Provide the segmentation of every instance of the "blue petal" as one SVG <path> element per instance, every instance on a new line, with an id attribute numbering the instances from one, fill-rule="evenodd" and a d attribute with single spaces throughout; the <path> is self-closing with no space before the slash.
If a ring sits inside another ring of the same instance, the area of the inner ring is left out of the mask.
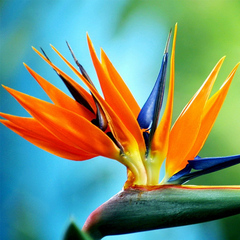
<path id="1" fill-rule="evenodd" d="M 235 165 L 240 163 L 240 155 L 233 155 L 235 156 L 219 157 L 203 158 L 197 157 L 193 160 L 189 160 L 188 163 L 185 168 L 180 171 L 172 176 L 168 181 L 169 182 L 178 184 L 182 184 L 190 180 L 191 179 L 210 173 Z M 191 170 L 195 170 L 194 172 L 190 172 Z"/>
<path id="2" fill-rule="evenodd" d="M 149 97 L 145 103 L 138 116 L 137 120 L 139 124 L 142 129 L 148 129 L 150 128 L 154 118 L 156 114 L 160 111 L 162 104 L 164 93 L 165 82 L 166 76 L 166 70 L 167 66 L 168 54 L 166 53 L 163 58 L 161 68 L 157 79 L 153 89 Z"/>
<path id="3" fill-rule="evenodd" d="M 191 169 L 199 170 L 203 170 L 212 167 L 222 164 L 226 163 L 226 167 L 229 167 L 236 164 L 240 163 L 240 155 L 234 155 L 236 156 L 218 157 L 200 158 L 201 159 L 190 160 L 188 161 L 190 166 L 193 168 Z"/>
<path id="4" fill-rule="evenodd" d="M 177 180 L 186 175 L 190 173 L 191 169 L 192 169 L 188 163 L 185 168 L 173 175 L 168 181 L 168 182 L 172 182 Z"/>
<path id="5" fill-rule="evenodd" d="M 161 109 L 164 93 L 166 74 L 167 65 L 168 61 L 168 49 L 171 33 L 171 31 L 170 31 L 165 49 L 163 57 L 160 71 L 155 84 L 151 93 L 140 112 L 138 116 L 137 120 L 139 124 L 142 129 L 150 129 L 150 128 L 155 130 L 158 121 L 159 115 Z"/>

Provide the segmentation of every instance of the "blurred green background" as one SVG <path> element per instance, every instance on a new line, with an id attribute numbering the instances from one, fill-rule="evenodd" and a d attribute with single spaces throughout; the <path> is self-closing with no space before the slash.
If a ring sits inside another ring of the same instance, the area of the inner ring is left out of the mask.
<path id="1" fill-rule="evenodd" d="M 41 0 L 0 1 L 0 65 L 1 83 L 18 90 L 43 99 L 47 99 L 46 95 L 23 67 L 22 62 L 26 62 L 31 67 L 52 83 L 67 92 L 55 73 L 32 51 L 31 46 L 41 47 L 49 54 L 50 59 L 72 76 L 75 77 L 50 48 L 49 42 L 59 49 L 68 59 L 72 60 L 65 43 L 66 39 L 96 84 L 97 80 L 88 52 L 85 33 L 88 32 L 99 54 L 99 46 L 104 49 L 126 82 L 141 106 L 150 92 L 158 73 L 168 31 L 178 22 L 178 31 L 176 53 L 176 80 L 174 110 L 174 120 L 203 82 L 219 59 L 223 56 L 227 56 L 213 91 L 217 90 L 240 58 L 240 1 L 234 0 L 191 1 L 187 0 L 149 1 L 133 0 L 113 1 Z M 74 219 L 79 226 L 83 225 L 88 215 L 101 204 L 121 189 L 126 179 L 125 168 L 116 162 L 107 159 L 97 158 L 83 163 L 64 160 L 43 151 L 27 142 L 3 126 L 0 126 L 1 173 L 1 198 L 0 239 L 13 240 L 56 240 L 61 239 L 70 219 Z M 204 147 L 200 153 L 202 157 L 240 154 L 240 71 L 238 70 L 226 100 L 213 129 Z M 240 215 L 221 220 L 195 225 L 120 236 L 105 237 L 108 239 L 185 239 L 189 240 L 206 239 L 227 240 L 240 239 L 239 235 Z M 240 166 L 236 166 L 193 180 L 189 184 L 226 185 L 239 185 Z M 4 89 L 0 89 L 0 111 L 23 116 L 27 114 Z"/>

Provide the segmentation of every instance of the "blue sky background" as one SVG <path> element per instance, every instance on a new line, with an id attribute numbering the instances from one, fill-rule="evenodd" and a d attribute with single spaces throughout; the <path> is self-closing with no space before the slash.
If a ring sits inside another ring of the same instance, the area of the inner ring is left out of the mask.
<path id="1" fill-rule="evenodd" d="M 37 48 L 42 47 L 54 63 L 75 78 L 73 74 L 50 48 L 49 43 L 53 44 L 63 55 L 72 60 L 65 41 L 69 42 L 77 57 L 97 85 L 97 80 L 88 51 L 86 40 L 86 32 L 88 32 L 98 53 L 102 46 L 126 82 L 141 106 L 150 92 L 159 70 L 162 55 L 169 29 L 178 21 L 179 27 L 176 55 L 176 87 L 174 111 L 175 119 L 183 107 L 200 86 L 218 60 L 224 55 L 228 57 L 219 76 L 220 80 L 216 84 L 218 88 L 236 63 L 240 60 L 239 30 L 239 4 L 235 1 L 210 1 L 201 1 L 195 6 L 189 1 L 184 1 L 180 4 L 172 0 L 167 4 L 162 1 L 97 1 L 51 0 L 23 1 L 0 1 L 1 18 L 0 25 L 0 71 L 2 84 L 39 98 L 47 100 L 46 95 L 22 65 L 23 61 L 52 83 L 67 92 L 64 86 L 51 68 L 38 57 L 30 47 L 33 46 Z M 100 157 L 89 161 L 77 162 L 62 159 L 37 148 L 3 126 L 0 126 L 1 156 L 0 162 L 1 198 L 0 239 L 13 240 L 60 240 L 71 219 L 75 221 L 79 227 L 83 225 L 88 215 L 101 204 L 120 191 L 126 179 L 126 170 L 122 165 L 114 161 Z M 240 75 L 238 71 L 224 106 L 204 148 L 201 152 L 202 156 L 219 156 L 239 154 L 240 138 L 239 90 L 240 86 Z M 210 239 L 222 240 L 231 238 L 234 228 L 240 224 L 239 215 L 223 220 L 189 226 L 118 236 L 111 236 L 104 239 L 183 239 L 187 240 Z M 209 176 L 200 178 L 192 183 L 205 184 L 239 184 L 239 165 Z M 0 111 L 22 116 L 29 116 L 3 88 L 0 91 Z"/>

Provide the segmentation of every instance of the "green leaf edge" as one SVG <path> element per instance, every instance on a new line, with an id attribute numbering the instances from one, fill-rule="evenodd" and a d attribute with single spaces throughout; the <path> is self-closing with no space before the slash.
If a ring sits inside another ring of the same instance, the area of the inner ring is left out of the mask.
<path id="1" fill-rule="evenodd" d="M 68 227 L 65 233 L 63 240 L 92 240 L 94 239 L 90 237 L 87 233 L 80 230 L 74 222 L 71 222 Z"/>

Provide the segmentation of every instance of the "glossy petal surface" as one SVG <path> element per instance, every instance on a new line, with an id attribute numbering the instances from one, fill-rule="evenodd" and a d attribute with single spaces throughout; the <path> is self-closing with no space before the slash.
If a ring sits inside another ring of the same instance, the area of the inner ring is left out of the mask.
<path id="1" fill-rule="evenodd" d="M 187 161 L 186 157 L 189 152 L 194 144 L 195 140 L 196 140 L 201 126 L 202 116 L 204 109 L 212 88 L 224 59 L 223 57 L 217 64 L 201 87 L 185 107 L 182 112 L 179 116 L 171 130 L 169 138 L 169 146 L 166 163 L 166 170 L 169 177 L 186 166 Z"/>
<path id="2" fill-rule="evenodd" d="M 197 158 L 193 160 L 189 160 L 188 163 L 185 168 L 180 171 L 171 177 L 168 182 L 172 183 L 173 182 L 180 184 L 184 183 L 196 177 L 197 177 L 210 173 L 230 167 L 240 163 L 240 155 L 236 155 L 234 156 L 221 157 L 205 158 Z M 198 170 L 196 171 L 195 171 L 191 173 L 191 170 Z"/>
<path id="3" fill-rule="evenodd" d="M 40 123 L 49 131 L 55 136 L 64 142 L 77 148 L 81 149 L 85 151 L 93 154 L 100 155 L 111 158 L 115 158 L 118 153 L 118 150 L 109 137 L 106 136 L 103 132 L 88 121 L 84 118 L 70 111 L 41 100 L 35 98 L 19 92 L 10 88 L 6 88 L 27 111 Z M 93 136 L 93 140 L 90 142 L 86 141 L 86 137 L 91 135 Z M 109 148 L 105 149 L 106 144 Z"/>

